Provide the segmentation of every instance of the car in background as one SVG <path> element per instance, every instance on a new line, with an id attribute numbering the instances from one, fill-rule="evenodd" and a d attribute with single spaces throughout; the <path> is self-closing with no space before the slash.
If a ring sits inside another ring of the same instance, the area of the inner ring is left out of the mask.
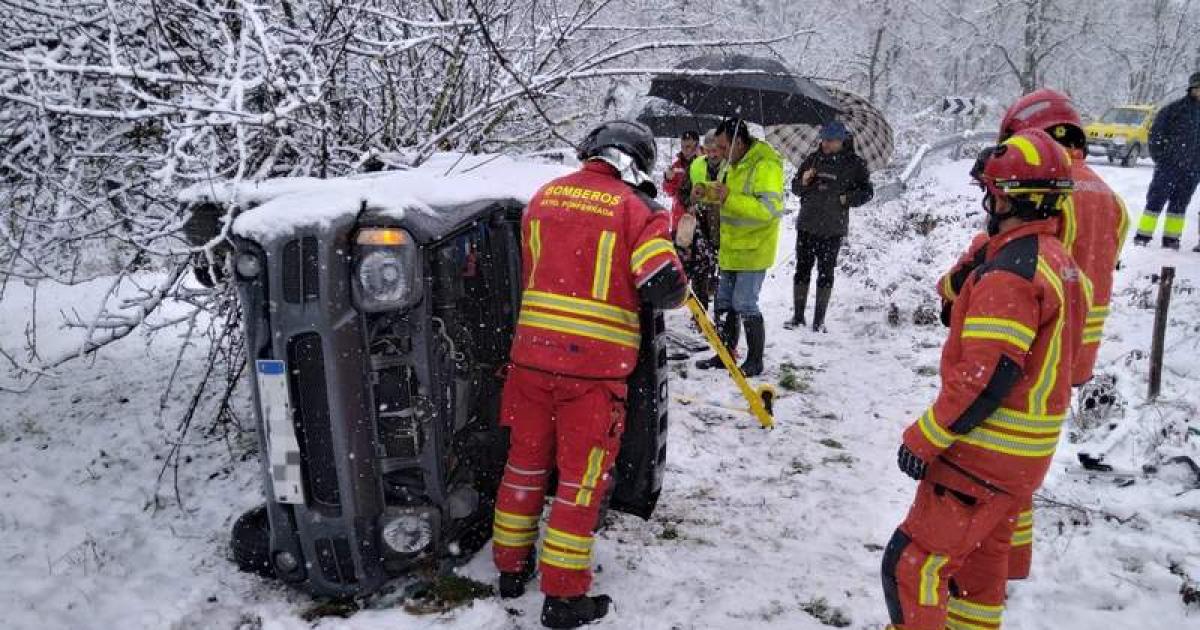
<path id="1" fill-rule="evenodd" d="M 1085 125 L 1090 154 L 1106 156 L 1110 163 L 1118 162 L 1125 167 L 1134 166 L 1139 158 L 1149 157 L 1149 132 L 1158 108 L 1153 105 L 1130 104 L 1109 108 L 1097 121 Z"/>

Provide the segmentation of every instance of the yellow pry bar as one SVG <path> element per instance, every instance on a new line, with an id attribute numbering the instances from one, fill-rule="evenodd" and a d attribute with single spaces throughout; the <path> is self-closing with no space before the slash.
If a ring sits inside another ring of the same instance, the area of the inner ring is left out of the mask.
<path id="1" fill-rule="evenodd" d="M 751 413 L 757 418 L 763 428 L 773 428 L 774 422 L 772 415 L 768 412 L 759 394 L 749 383 L 746 378 L 721 340 L 712 322 L 694 294 L 689 290 L 686 304 L 697 324 L 712 348 L 716 351 L 731 377 L 749 404 Z"/>

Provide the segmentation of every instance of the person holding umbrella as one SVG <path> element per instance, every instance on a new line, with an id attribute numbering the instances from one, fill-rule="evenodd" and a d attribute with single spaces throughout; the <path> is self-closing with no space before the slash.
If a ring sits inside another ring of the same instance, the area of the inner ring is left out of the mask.
<path id="1" fill-rule="evenodd" d="M 812 270 L 815 263 L 818 273 L 815 306 L 811 328 L 817 332 L 825 331 L 824 319 L 831 296 L 838 254 L 844 237 L 848 234 L 849 209 L 866 203 L 875 195 L 866 163 L 854 150 L 851 136 L 844 123 L 833 121 L 821 127 L 819 148 L 802 162 L 792 183 L 792 192 L 801 198 L 801 207 L 797 223 L 796 266 L 794 281 L 794 315 L 784 328 L 792 329 L 805 325 L 805 312 Z"/>
<path id="2" fill-rule="evenodd" d="M 723 341 L 731 352 L 737 347 L 739 323 L 744 323 L 748 349 L 746 361 L 739 367 L 746 376 L 759 376 L 764 370 L 765 326 L 758 304 L 759 295 L 767 270 L 774 264 L 784 200 L 784 179 L 782 159 L 778 152 L 765 141 L 753 138 L 745 120 L 733 118 L 722 122 L 716 130 L 717 149 L 729 157 L 723 181 L 704 184 L 700 195 L 707 202 L 720 206 L 721 240 L 718 261 L 720 275 L 715 307 L 717 323 Z M 720 358 L 715 356 L 696 363 L 701 370 L 722 367 Z"/>

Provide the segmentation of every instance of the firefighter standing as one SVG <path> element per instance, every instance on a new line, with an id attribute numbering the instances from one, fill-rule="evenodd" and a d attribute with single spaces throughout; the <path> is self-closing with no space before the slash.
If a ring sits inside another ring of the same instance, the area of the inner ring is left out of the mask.
<path id="1" fill-rule="evenodd" d="M 906 430 L 897 460 L 901 470 L 920 482 L 914 504 L 886 548 L 882 567 L 884 591 L 893 628 L 905 630 L 941 630 L 948 626 L 999 628 L 1003 612 L 1010 546 L 1021 509 L 1044 480 L 1070 405 L 1073 362 L 1081 338 L 1086 305 L 1075 264 L 1057 237 L 1059 218 L 1071 187 L 1069 154 L 1044 131 L 1027 128 L 982 153 L 971 174 L 985 187 L 984 205 L 990 220 L 983 262 L 967 276 L 952 306 L 950 333 L 941 358 L 941 391 L 932 406 Z"/>
<path id="2" fill-rule="evenodd" d="M 550 182 L 533 197 L 522 219 L 524 288 L 509 373 L 502 395 L 501 423 L 511 428 L 510 452 L 497 499 L 493 536 L 495 564 L 500 571 L 501 596 L 519 597 L 534 574 L 533 558 L 548 476 L 555 466 L 558 471 L 557 492 L 539 553 L 542 591 L 546 594 L 541 620 L 549 628 L 575 628 L 606 615 L 611 599 L 605 595 L 589 596 L 594 531 L 601 502 L 605 497 L 624 426 L 626 379 L 634 369 L 641 340 L 638 308 L 641 301 L 665 309 L 681 305 L 687 282 L 669 237 L 669 215 L 649 198 L 655 191 L 647 176 L 655 162 L 654 139 L 649 129 L 638 123 L 615 121 L 602 124 L 586 136 L 578 153 L 584 164 L 578 172 Z"/>
<path id="3" fill-rule="evenodd" d="M 1086 279 L 1083 285 L 1089 303 L 1081 347 L 1072 369 L 1072 385 L 1081 385 L 1092 378 L 1105 323 L 1109 312 L 1116 267 L 1129 224 L 1129 218 L 1123 202 L 1086 163 L 1086 138 L 1080 117 L 1067 96 L 1054 90 L 1042 89 L 1021 98 L 1008 109 L 1001 123 L 1000 139 L 1005 140 L 1022 129 L 1042 129 L 1067 149 L 1072 159 L 1071 175 L 1074 185 L 1070 204 L 1063 207 L 1059 238 Z M 1013 540 L 1010 578 L 1017 579 L 1028 577 L 1032 560 L 1034 515 L 1031 503 L 1022 510 Z M 939 281 L 939 293 L 947 303 L 952 302 L 965 279 L 985 254 L 986 238 L 977 238 L 963 259 Z"/>

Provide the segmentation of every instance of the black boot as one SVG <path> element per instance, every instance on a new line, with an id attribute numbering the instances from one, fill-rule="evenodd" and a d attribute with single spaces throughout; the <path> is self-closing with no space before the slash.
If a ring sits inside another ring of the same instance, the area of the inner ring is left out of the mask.
<path id="1" fill-rule="evenodd" d="M 805 312 L 806 308 L 807 298 L 809 290 L 809 283 L 805 281 L 794 283 L 793 288 L 794 314 L 791 320 L 784 323 L 784 327 L 789 330 L 806 326 Z"/>
<path id="2" fill-rule="evenodd" d="M 734 311 L 718 311 L 717 316 L 718 335 L 732 357 L 735 353 L 740 334 L 740 319 Z M 719 355 L 715 355 L 709 358 L 699 361 L 695 364 L 698 369 L 723 369 L 724 365 Z"/>
<path id="3" fill-rule="evenodd" d="M 607 614 L 612 599 L 605 594 L 595 596 L 583 596 L 571 598 L 561 598 L 546 596 L 541 617 L 541 623 L 547 628 L 566 629 L 576 628 L 590 623 L 603 617 Z"/>
<path id="4" fill-rule="evenodd" d="M 1151 237 L 1140 234 L 1136 234 L 1134 238 L 1134 246 L 1146 246 L 1151 242 Z"/>
<path id="5" fill-rule="evenodd" d="M 499 593 L 501 598 L 511 599 L 523 596 L 527 585 L 533 578 L 536 572 L 536 559 L 532 552 L 520 571 L 514 572 L 501 572 L 499 582 Z"/>
<path id="6" fill-rule="evenodd" d="M 832 288 L 818 287 L 816 293 L 816 300 L 814 314 L 813 331 L 818 332 L 825 332 L 824 320 L 831 296 Z"/>
<path id="7" fill-rule="evenodd" d="M 763 357 L 765 342 L 765 329 L 763 317 L 759 314 L 745 317 L 744 322 L 746 337 L 748 348 L 746 361 L 740 367 L 745 377 L 753 377 L 762 374 L 764 370 Z"/>
<path id="8" fill-rule="evenodd" d="M 1169 237 L 1163 237 L 1162 242 L 1162 248 L 1170 249 L 1178 251 L 1181 246 L 1179 238 Z"/>
<path id="9" fill-rule="evenodd" d="M 1192 251 L 1196 253 L 1200 253 L 1200 244 L 1199 244 L 1195 247 L 1194 247 Z"/>

